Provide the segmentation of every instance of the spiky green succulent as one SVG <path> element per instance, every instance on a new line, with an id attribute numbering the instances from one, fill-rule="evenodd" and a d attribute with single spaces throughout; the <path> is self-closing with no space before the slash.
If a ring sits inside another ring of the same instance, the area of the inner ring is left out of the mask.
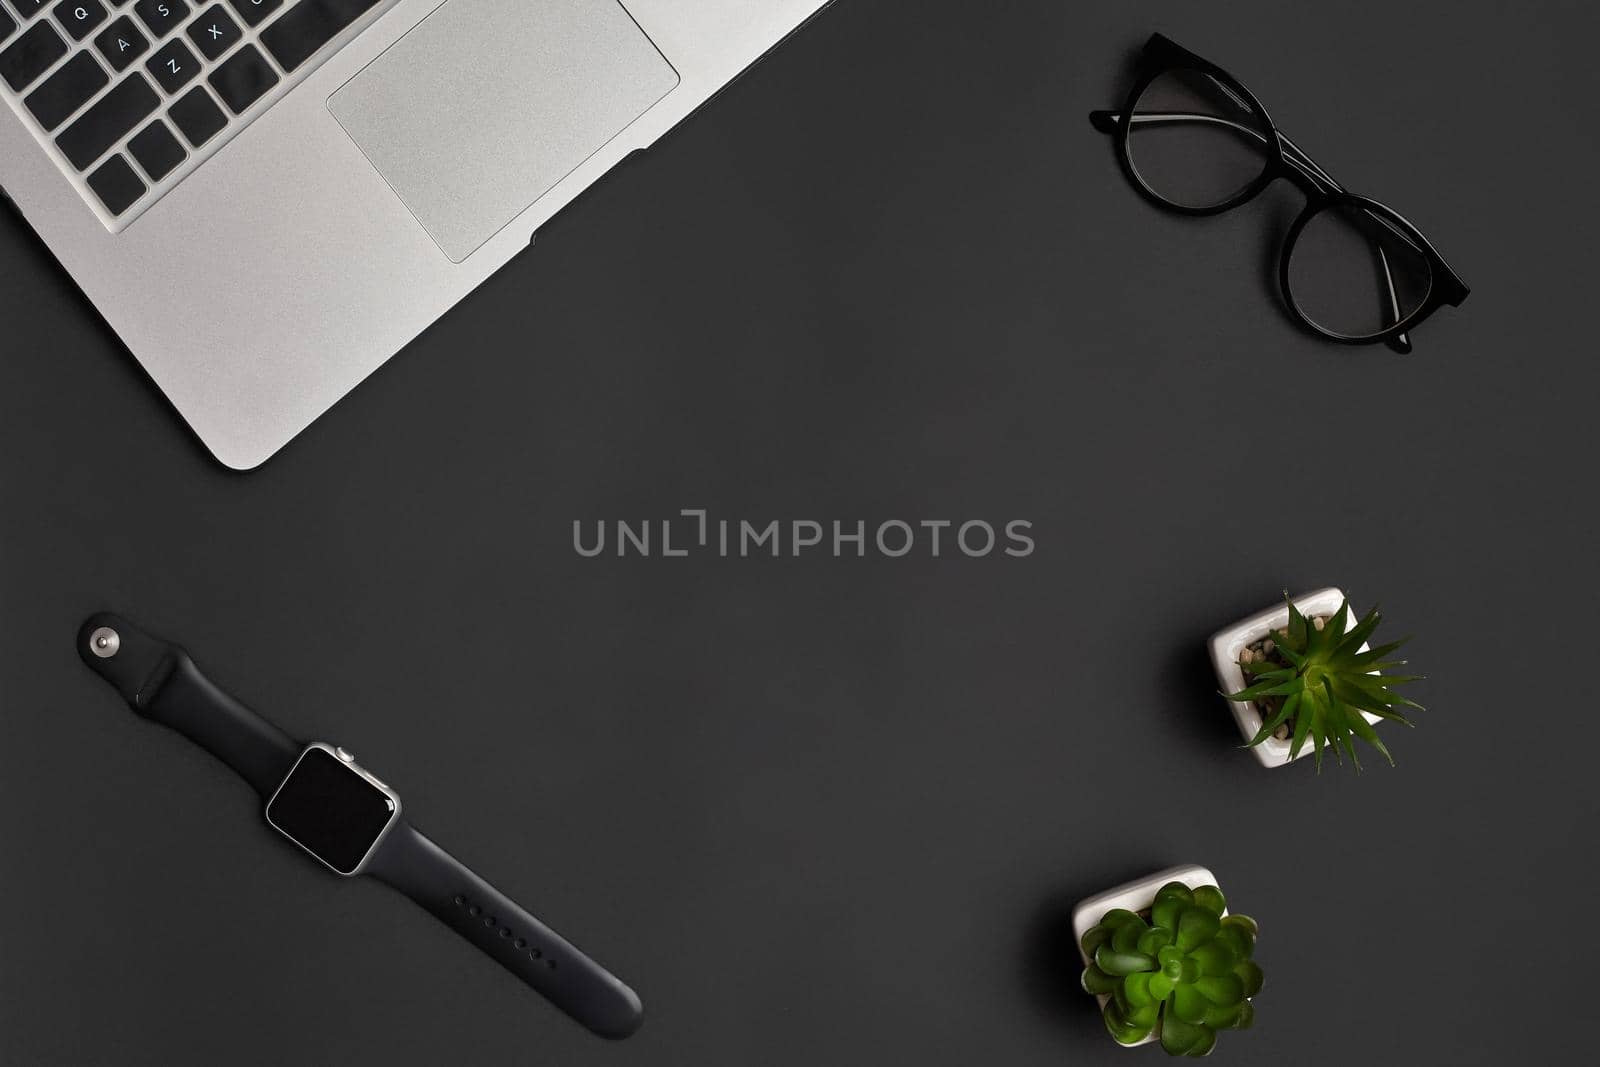
<path id="1" fill-rule="evenodd" d="M 1109 996 L 1102 1013 L 1109 1032 L 1121 1044 L 1135 1044 L 1156 1033 L 1168 1054 L 1198 1057 L 1212 1052 L 1218 1030 L 1248 1028 L 1254 1019 L 1251 998 L 1261 990 L 1264 975 L 1252 958 L 1258 925 L 1242 915 L 1223 916 L 1226 901 L 1217 886 L 1190 887 L 1174 881 L 1158 890 L 1147 919 L 1128 909 L 1112 909 L 1082 937 L 1081 947 L 1091 961 L 1081 977 L 1084 989 L 1092 994 Z"/>
<path id="2" fill-rule="evenodd" d="M 1378 673 L 1406 666 L 1406 660 L 1389 658 L 1408 638 L 1362 651 L 1382 619 L 1376 606 L 1351 629 L 1348 600 L 1320 627 L 1307 619 L 1287 597 L 1289 609 L 1289 626 L 1271 633 L 1272 648 L 1266 659 L 1240 663 L 1250 683 L 1243 691 L 1228 695 L 1229 700 L 1267 702 L 1269 710 L 1250 746 L 1260 745 L 1286 723 L 1292 732 L 1290 758 L 1297 758 L 1309 738 L 1319 771 L 1325 747 L 1342 763 L 1345 752 L 1359 771 L 1361 765 L 1352 739 L 1359 738 L 1378 750 L 1393 766 L 1394 759 L 1363 713 L 1410 726 L 1411 722 L 1400 712 L 1402 708 L 1422 709 L 1420 705 L 1395 693 L 1392 686 L 1420 680 L 1420 676 Z"/>

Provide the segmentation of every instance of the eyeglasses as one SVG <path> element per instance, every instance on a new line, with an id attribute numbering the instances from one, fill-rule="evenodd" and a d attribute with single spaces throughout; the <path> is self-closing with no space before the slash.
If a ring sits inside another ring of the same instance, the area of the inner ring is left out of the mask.
<path id="1" fill-rule="evenodd" d="M 1272 123 L 1262 105 L 1236 78 L 1158 33 L 1145 45 L 1136 82 L 1121 111 L 1094 111 L 1090 117 L 1094 127 L 1114 137 L 1122 168 L 1140 193 L 1159 207 L 1191 216 L 1216 215 L 1247 203 L 1280 177 L 1292 181 L 1306 196 L 1307 206 L 1288 229 L 1280 256 L 1279 279 L 1284 299 L 1298 321 L 1327 339 L 1346 344 L 1385 343 L 1400 353 L 1411 351 L 1409 332 L 1443 305 L 1459 306 L 1471 292 L 1417 228 L 1392 209 L 1372 199 L 1350 193 Z"/>

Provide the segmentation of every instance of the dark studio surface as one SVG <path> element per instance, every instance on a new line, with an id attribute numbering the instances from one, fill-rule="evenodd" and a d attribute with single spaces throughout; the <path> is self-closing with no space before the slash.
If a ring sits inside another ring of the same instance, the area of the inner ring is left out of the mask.
<path id="1" fill-rule="evenodd" d="M 1115 1048 L 1078 983 L 1067 914 L 1078 898 L 1177 862 L 1210 866 L 1236 909 L 1259 919 L 1266 981 L 1253 1032 L 1221 1034 L 1217 1056 L 1236 1064 L 1579 1062 L 1593 926 L 1554 909 L 1582 899 L 1597 806 L 1586 738 L 1563 724 L 1594 582 L 1592 186 L 1600 166 L 1592 4 L 1059 4 L 842 0 L 649 153 L 634 158 L 541 232 L 538 243 L 258 472 L 238 476 L 212 462 L 18 217 L 0 212 L 0 716 L 0 1062 L 7 1064 L 1124 1064 L 1165 1058 Z M 265 826 L 252 790 L 200 749 L 138 718 L 80 663 L 71 642 L 82 617 L 107 607 L 185 645 L 212 678 L 295 735 L 345 745 L 401 794 L 411 820 L 639 989 L 649 1017 L 625 1044 L 595 1040 L 408 901 L 369 880 L 339 881 Z M 1332 346 L 1297 330 L 1273 295 L 1276 242 L 1302 201 L 1281 182 L 1250 207 L 1210 221 L 1161 214 L 1132 192 L 1087 111 L 1121 104 L 1129 59 L 1154 28 L 1229 68 L 1339 180 L 1410 216 L 1475 291 L 1416 331 L 1414 354 Z M 1386 730 L 1399 767 L 1264 770 L 1242 749 L 1203 655 L 1206 636 L 1278 596 L 1331 583 L 1384 610 L 1426 680 L 1416 731 Z M 684 507 L 735 520 L 1030 519 L 1038 549 L 1029 558 L 579 558 L 572 520 L 670 518 Z"/>

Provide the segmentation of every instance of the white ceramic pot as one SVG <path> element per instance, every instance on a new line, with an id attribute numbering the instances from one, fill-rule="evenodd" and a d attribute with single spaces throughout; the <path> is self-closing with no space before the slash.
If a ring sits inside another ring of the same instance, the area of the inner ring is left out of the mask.
<path id="1" fill-rule="evenodd" d="M 1238 659 L 1244 649 L 1265 637 L 1271 632 L 1286 627 L 1289 620 L 1288 604 L 1280 603 L 1275 607 L 1267 609 L 1219 631 L 1210 638 L 1209 651 L 1222 694 L 1239 692 L 1246 688 L 1246 680 Z M 1340 589 L 1329 587 L 1292 598 L 1297 610 L 1307 617 L 1335 615 L 1345 598 Z M 1247 743 L 1257 735 L 1264 721 L 1255 703 L 1230 701 L 1229 705 L 1241 733 Z M 1270 738 L 1250 750 L 1261 764 L 1270 768 L 1290 763 L 1291 741 Z M 1297 759 L 1312 754 L 1312 742 L 1308 738 Z M 1378 716 L 1363 712 L 1368 723 L 1376 724 L 1382 721 Z M 1350 623 L 1351 627 L 1359 619 L 1352 605 Z"/>
<path id="2" fill-rule="evenodd" d="M 1090 897 L 1078 903 L 1072 913 L 1074 938 L 1086 968 L 1091 960 L 1082 951 L 1082 938 L 1110 910 L 1120 908 L 1135 912 L 1144 911 L 1153 905 L 1156 893 L 1166 884 L 1177 881 L 1192 889 L 1204 885 L 1218 885 L 1214 875 L 1206 868 L 1196 865 L 1185 865 L 1166 869 Z M 1133 1048 L 1159 1040 L 1156 1031 L 1141 1042 L 1121 1047 Z M 1109 996 L 1097 996 L 1101 1011 L 1109 1000 Z"/>

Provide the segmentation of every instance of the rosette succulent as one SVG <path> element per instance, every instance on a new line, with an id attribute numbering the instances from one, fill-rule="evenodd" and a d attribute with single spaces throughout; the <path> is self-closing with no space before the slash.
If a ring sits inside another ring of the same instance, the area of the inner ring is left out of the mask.
<path id="1" fill-rule="evenodd" d="M 1378 627 L 1382 617 L 1376 606 L 1351 629 L 1348 599 L 1327 621 L 1309 621 L 1289 599 L 1289 623 L 1263 643 L 1264 656 L 1240 664 L 1250 683 L 1244 690 L 1227 696 L 1232 701 L 1264 703 L 1268 709 L 1259 732 L 1248 745 L 1259 745 L 1284 725 L 1292 734 L 1290 757 L 1296 758 L 1309 738 L 1317 766 L 1320 771 L 1324 747 L 1331 749 L 1340 763 L 1347 752 L 1358 770 L 1361 766 L 1352 738 L 1359 738 L 1379 751 L 1393 765 L 1394 759 L 1363 713 L 1411 726 L 1399 709 L 1422 706 L 1395 693 L 1392 686 L 1419 680 L 1420 676 L 1377 673 L 1405 666 L 1406 660 L 1389 658 L 1407 639 L 1361 651 L 1361 647 Z"/>
<path id="2" fill-rule="evenodd" d="M 1255 921 L 1240 915 L 1224 916 L 1225 898 L 1215 885 L 1191 889 L 1180 882 L 1170 882 L 1159 890 L 1147 917 L 1125 909 L 1112 909 L 1082 937 L 1081 947 L 1090 961 L 1082 976 L 1083 987 L 1091 994 L 1108 997 L 1102 1013 L 1109 1032 L 1120 1044 L 1135 1044 L 1156 1033 L 1168 1054 L 1198 1057 L 1212 1052 L 1218 1029 L 1246 1029 L 1253 1021 L 1252 997 L 1261 990 L 1264 975 L 1252 958 L 1257 929 Z"/>

